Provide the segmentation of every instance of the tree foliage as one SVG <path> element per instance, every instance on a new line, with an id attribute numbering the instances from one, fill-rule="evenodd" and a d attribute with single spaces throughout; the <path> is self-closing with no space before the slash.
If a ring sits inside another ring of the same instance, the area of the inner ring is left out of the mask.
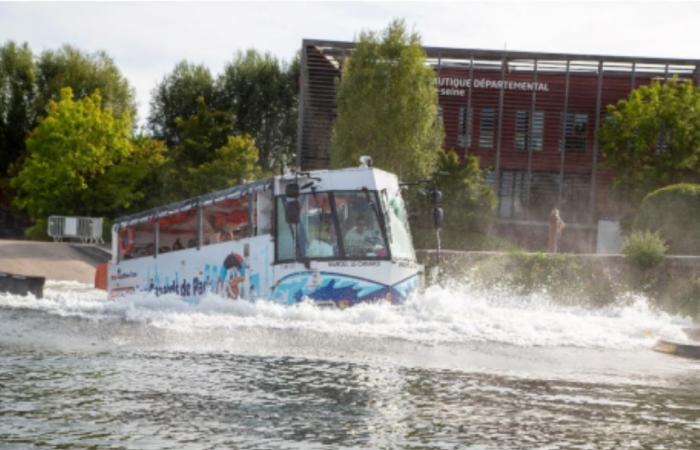
<path id="1" fill-rule="evenodd" d="M 196 167 L 188 168 L 188 179 L 191 191 L 195 193 L 204 193 L 210 191 L 224 189 L 247 181 L 251 181 L 261 176 L 262 172 L 257 164 L 258 156 L 258 150 L 252 137 L 248 135 L 239 135 L 235 136 L 228 136 L 226 143 L 222 146 L 216 149 L 212 159 Z"/>
<path id="2" fill-rule="evenodd" d="M 37 95 L 37 111 L 39 115 L 45 115 L 49 101 L 59 99 L 63 88 L 70 87 L 76 99 L 86 98 L 99 89 L 102 104 L 104 108 L 110 108 L 113 114 L 120 116 L 126 114 L 134 117 L 136 112 L 134 93 L 127 80 L 121 73 L 110 56 L 103 51 L 88 53 L 69 45 L 65 45 L 58 50 L 47 50 L 42 53 L 37 63 Z"/>
<path id="3" fill-rule="evenodd" d="M 480 168 L 478 157 L 469 155 L 462 159 L 454 150 L 439 153 L 437 170 L 433 176 L 435 187 L 443 193 L 442 206 L 445 212 L 445 217 L 442 236 L 444 247 L 454 249 L 474 249 L 486 244 L 484 240 L 490 229 L 493 219 L 493 213 L 497 204 L 497 197 L 495 193 L 485 181 L 484 174 Z M 416 243 L 418 247 L 433 247 L 434 239 L 432 232 L 432 216 L 426 212 L 433 210 L 431 199 L 424 195 L 417 197 L 414 193 L 412 204 L 418 213 L 414 215 L 413 226 L 417 232 Z"/>
<path id="4" fill-rule="evenodd" d="M 404 21 L 394 21 L 381 34 L 363 31 L 352 54 L 345 62 L 337 96 L 337 119 L 334 127 L 331 148 L 331 162 L 334 167 L 355 166 L 360 155 L 372 155 L 376 166 L 396 173 L 404 179 L 426 178 L 432 174 L 436 166 L 443 139 L 442 123 L 438 118 L 438 100 L 435 88 L 435 75 L 432 69 L 426 65 L 426 58 L 418 34 L 407 32 Z"/>
<path id="5" fill-rule="evenodd" d="M 97 90 L 101 92 L 102 105 L 109 108 L 118 115 L 135 113 L 134 94 L 127 81 L 121 74 L 110 57 L 105 52 L 86 53 L 67 45 L 57 50 L 46 50 L 37 58 L 26 43 L 21 45 L 8 41 L 0 50 L 0 177 L 15 175 L 21 165 L 26 146 L 25 141 L 31 130 L 35 128 L 39 119 L 47 114 L 49 101 L 58 100 L 60 88 L 71 87 L 77 99 L 87 97 Z"/>
<path id="6" fill-rule="evenodd" d="M 628 98 L 609 106 L 607 119 L 599 131 L 599 139 L 608 165 L 614 173 L 616 188 L 635 204 L 648 192 L 670 184 L 681 182 L 695 182 L 700 180 L 700 92 L 690 82 L 673 79 L 665 83 L 656 81 L 649 85 L 638 88 L 631 92 Z"/>
<path id="7" fill-rule="evenodd" d="M 216 106 L 220 110 L 229 112 L 235 119 L 234 130 L 237 134 L 247 133 L 254 138 L 260 152 L 260 164 L 263 170 L 271 170 L 290 163 L 295 150 L 297 129 L 297 106 L 299 67 L 298 57 L 289 66 L 267 53 L 261 54 L 251 49 L 244 53 L 238 52 L 233 61 L 227 64 L 217 81 L 216 98 Z"/>
<path id="8" fill-rule="evenodd" d="M 450 229 L 485 233 L 490 227 L 492 222 L 494 210 L 497 204 L 497 195 L 485 181 L 484 174 L 479 165 L 479 157 L 469 155 L 461 159 L 455 150 L 440 153 L 438 161 L 438 169 L 434 177 L 438 188 L 443 192 L 443 203 L 445 210 L 450 213 L 445 217 L 445 227 Z"/>
<path id="9" fill-rule="evenodd" d="M 675 254 L 700 254 L 700 213 L 700 184 L 681 183 L 665 187 L 652 192 L 645 197 L 635 218 L 633 226 L 635 230 L 643 231 L 647 230 L 657 232 L 668 244 L 670 251 Z"/>
<path id="10" fill-rule="evenodd" d="M 193 166 L 198 166 L 211 159 L 215 149 L 224 145 L 232 131 L 232 124 L 231 117 L 223 112 L 210 109 L 202 96 L 198 100 L 196 113 L 185 118 L 178 116 L 176 123 L 179 142 L 172 152 L 174 162 L 180 167 Z"/>
<path id="11" fill-rule="evenodd" d="M 151 102 L 151 110 L 148 120 L 149 127 L 154 136 L 165 141 L 169 149 L 181 143 L 180 131 L 177 120 L 186 120 L 199 112 L 199 101 L 201 97 L 206 105 L 214 105 L 215 87 L 214 80 L 208 68 L 202 65 L 197 65 L 182 61 L 176 65 L 172 73 L 166 75 L 153 91 Z"/>
<path id="12" fill-rule="evenodd" d="M 198 195 L 210 191 L 238 184 L 244 179 L 254 179 L 262 173 L 257 167 L 258 151 L 251 136 L 232 136 L 231 116 L 225 112 L 209 109 L 204 99 L 199 97 L 197 113 L 187 118 L 177 118 L 176 124 L 180 143 L 170 150 L 170 157 L 165 183 L 165 201 L 173 201 Z M 250 156 L 253 155 L 253 166 L 250 165 Z M 222 171 L 218 174 L 217 167 Z"/>
<path id="13" fill-rule="evenodd" d="M 25 147 L 24 140 L 35 124 L 36 70 L 32 52 L 26 43 L 22 45 L 18 45 L 10 41 L 0 48 L 0 179 L 5 175 L 11 163 L 15 162 L 23 153 Z"/>
<path id="14" fill-rule="evenodd" d="M 16 191 L 15 205 L 26 211 L 39 224 L 43 224 L 48 215 L 101 215 L 112 216 L 116 213 L 127 210 L 143 199 L 143 193 L 139 188 L 140 184 L 163 163 L 163 146 L 155 143 L 141 142 L 134 144 L 131 139 L 132 119 L 129 113 L 115 116 L 109 108 L 102 110 L 101 95 L 97 93 L 76 101 L 70 88 L 63 88 L 58 102 L 49 101 L 47 117 L 43 118 L 27 140 L 27 157 L 19 173 L 11 182 Z"/>

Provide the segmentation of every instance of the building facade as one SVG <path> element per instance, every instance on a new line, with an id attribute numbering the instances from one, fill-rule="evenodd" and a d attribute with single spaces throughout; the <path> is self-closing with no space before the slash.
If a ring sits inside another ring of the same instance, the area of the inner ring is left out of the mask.
<path id="1" fill-rule="evenodd" d="M 595 246 L 599 220 L 615 219 L 617 209 L 609 196 L 613 176 L 604 170 L 596 131 L 605 119 L 607 106 L 627 97 L 632 89 L 659 80 L 667 80 L 673 77 L 700 82 L 700 60 L 689 60 L 498 51 L 425 47 L 428 63 L 436 72 L 438 97 L 445 133 L 444 148 L 479 157 L 481 166 L 488 171 L 488 179 L 498 194 L 498 231 L 525 246 L 541 249 L 546 239 L 548 216 L 553 207 L 559 208 L 567 226 L 561 249 L 573 251 L 593 251 Z M 343 59 L 352 53 L 353 43 L 303 40 L 302 59 L 298 156 L 301 169 L 328 167 L 330 138 L 335 114 L 335 89 L 342 72 Z"/>

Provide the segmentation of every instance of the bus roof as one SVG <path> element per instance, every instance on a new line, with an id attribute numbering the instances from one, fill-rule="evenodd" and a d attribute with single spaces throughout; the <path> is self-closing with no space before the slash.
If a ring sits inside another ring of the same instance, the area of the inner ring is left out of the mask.
<path id="1" fill-rule="evenodd" d="M 242 184 L 229 188 L 205 194 L 177 202 L 172 203 L 129 215 L 119 217 L 115 220 L 115 224 L 127 225 L 146 221 L 181 211 L 192 209 L 196 207 L 210 204 L 221 200 L 238 198 L 250 192 L 262 191 L 272 189 L 272 185 L 273 177 Z"/>
<path id="2" fill-rule="evenodd" d="M 340 169 L 324 169 L 274 176 L 236 186 L 161 206 L 137 213 L 120 217 L 115 220 L 115 224 L 124 225 L 130 225 L 144 222 L 178 212 L 192 209 L 198 206 L 204 206 L 222 200 L 239 198 L 249 192 L 261 191 L 274 189 L 274 180 L 283 181 L 289 181 L 298 177 L 305 178 L 319 176 L 323 177 L 332 174 L 346 174 L 354 176 L 355 172 L 375 172 L 390 173 L 374 167 L 364 167 L 351 167 Z"/>

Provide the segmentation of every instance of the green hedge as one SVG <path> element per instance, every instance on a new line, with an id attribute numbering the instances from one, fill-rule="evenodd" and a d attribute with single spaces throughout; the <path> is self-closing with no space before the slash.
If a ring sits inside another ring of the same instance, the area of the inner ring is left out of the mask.
<path id="1" fill-rule="evenodd" d="M 658 232 L 663 239 L 668 245 L 669 254 L 691 254 L 696 255 L 700 254 L 700 184 L 683 183 L 668 186 L 652 192 L 645 197 L 636 216 L 633 226 L 634 230 Z"/>

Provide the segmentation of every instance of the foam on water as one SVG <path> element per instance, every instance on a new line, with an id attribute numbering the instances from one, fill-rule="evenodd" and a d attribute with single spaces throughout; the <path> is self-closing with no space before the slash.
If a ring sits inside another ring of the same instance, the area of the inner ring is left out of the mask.
<path id="1" fill-rule="evenodd" d="M 265 301 L 251 302 L 227 300 L 211 295 L 196 303 L 188 303 L 173 295 L 159 296 L 138 294 L 107 302 L 105 293 L 78 283 L 47 281 L 43 299 L 0 294 L 0 309 L 18 310 L 25 309 L 62 317 L 74 317 L 95 321 L 134 323 L 180 334 L 258 329 L 307 331 L 341 337 L 391 338 L 428 344 L 441 343 L 491 342 L 524 347 L 542 346 L 632 349 L 652 346 L 658 337 L 682 338 L 682 328 L 690 323 L 688 319 L 669 315 L 651 308 L 647 299 L 640 296 L 624 296 L 605 309 L 556 304 L 544 293 L 526 296 L 515 295 L 503 290 L 477 290 L 467 284 L 454 287 L 431 287 L 422 294 L 414 296 L 404 305 L 366 304 L 343 310 L 320 308 L 306 302 L 291 307 Z"/>

